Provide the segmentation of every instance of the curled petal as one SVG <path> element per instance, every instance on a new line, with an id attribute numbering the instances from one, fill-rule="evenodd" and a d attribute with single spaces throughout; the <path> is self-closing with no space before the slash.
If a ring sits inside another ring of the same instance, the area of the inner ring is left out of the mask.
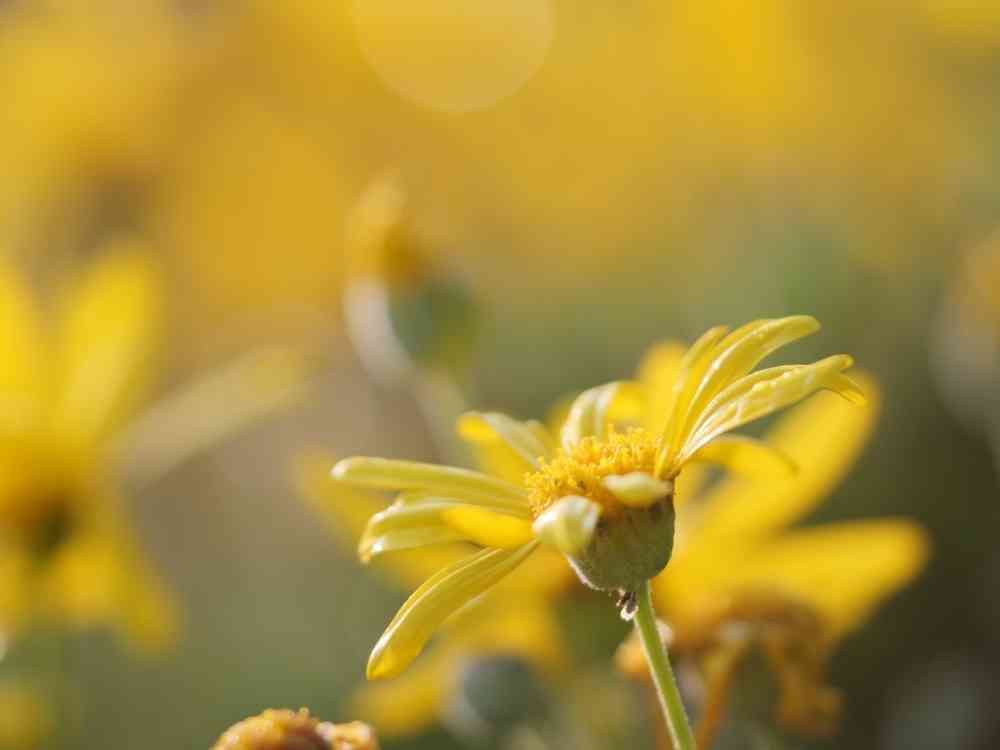
<path id="1" fill-rule="evenodd" d="M 679 457 L 682 462 L 709 442 L 724 433 L 761 418 L 804 399 L 819 390 L 826 389 L 839 393 L 850 399 L 864 397 L 857 385 L 840 373 L 854 362 L 848 355 L 836 355 L 809 365 L 804 365 L 770 380 L 757 383 L 744 395 L 722 408 L 697 431 Z"/>
<path id="2" fill-rule="evenodd" d="M 460 506 L 456 502 L 425 500 L 420 502 L 406 503 L 396 503 L 371 517 L 358 545 L 358 554 L 363 563 L 367 563 L 382 553 L 460 540 L 464 537 L 459 532 L 445 523 L 442 516 L 445 511 Z"/>
<path id="3" fill-rule="evenodd" d="M 680 363 L 672 394 L 670 412 L 666 419 L 663 436 L 663 446 L 657 458 L 656 475 L 661 476 L 665 467 L 671 463 L 682 441 L 683 426 L 687 416 L 689 404 L 697 386 L 710 363 L 716 347 L 729 331 L 728 327 L 718 326 L 707 331 L 688 349 Z"/>
<path id="4" fill-rule="evenodd" d="M 534 522 L 534 532 L 539 540 L 556 548 L 567 555 L 573 555 L 583 548 L 590 542 L 601 513 L 601 506 L 581 496 L 568 496 L 557 501 L 544 511 Z"/>
<path id="5" fill-rule="evenodd" d="M 607 413 L 621 384 L 615 382 L 589 389 L 578 396 L 571 406 L 569 414 L 561 430 L 561 442 L 564 451 L 569 452 L 583 439 L 591 436 L 603 439 L 607 432 Z"/>
<path id="6" fill-rule="evenodd" d="M 524 423 L 500 413 L 469 412 L 460 417 L 457 426 L 458 434 L 464 439 L 478 445 L 500 443 L 510 451 L 523 463 L 525 471 L 537 469 L 539 465 L 539 459 L 549 455 L 549 448 L 540 436 L 537 423 Z"/>
<path id="7" fill-rule="evenodd" d="M 538 545 L 533 542 L 511 550 L 487 549 L 466 558 L 440 571 L 429 579 L 410 596 L 393 619 L 375 646 L 368 662 L 367 675 L 369 679 L 390 677 L 400 673 L 420 653 L 435 630 L 453 613 L 500 581 L 526 559 Z"/>
<path id="8" fill-rule="evenodd" d="M 820 324 L 812 316 L 792 316 L 775 320 L 765 320 L 743 327 L 741 335 L 728 337 L 720 346 L 721 350 L 713 360 L 698 387 L 691 403 L 688 422 L 691 426 L 698 421 L 700 415 L 711 399 L 725 387 L 748 374 L 759 362 L 778 349 L 796 340 L 819 330 Z"/>

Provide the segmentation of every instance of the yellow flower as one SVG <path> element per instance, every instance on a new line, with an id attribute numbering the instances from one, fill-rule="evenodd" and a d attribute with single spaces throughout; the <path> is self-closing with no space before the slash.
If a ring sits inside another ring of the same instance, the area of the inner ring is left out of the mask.
<path id="1" fill-rule="evenodd" d="M 763 646 L 781 687 L 780 718 L 787 729 L 810 730 L 828 728 L 839 708 L 835 693 L 825 685 L 825 660 L 838 641 L 867 618 L 876 604 L 911 580 L 921 569 L 928 553 L 925 534 L 914 522 L 887 519 L 836 523 L 805 529 L 788 529 L 833 490 L 856 460 L 875 423 L 879 405 L 878 387 L 867 376 L 854 376 L 867 399 L 858 407 L 824 394 L 790 411 L 765 435 L 766 443 L 796 464 L 797 472 L 762 483 L 734 475 L 704 490 L 695 482 L 681 489 L 677 539 L 671 563 L 653 582 L 657 609 L 671 625 L 674 651 L 700 654 L 710 687 L 705 722 L 713 722 L 714 700 L 724 701 L 726 681 L 752 641 Z M 675 380 L 682 366 L 683 346 L 667 343 L 653 350 L 642 366 L 634 411 L 655 420 L 663 385 Z"/>
<path id="2" fill-rule="evenodd" d="M 164 290 L 152 263 L 131 242 L 123 241 L 109 248 L 105 256 L 65 288 L 55 301 L 51 315 L 44 317 L 27 286 L 9 266 L 0 264 L 0 490 L 0 632 L 9 637 L 33 615 L 54 617 L 73 626 L 115 625 L 131 644 L 145 650 L 159 650 L 173 641 L 177 627 L 176 607 L 139 549 L 128 522 L 124 498 L 177 463 L 263 413 L 285 403 L 302 375 L 285 355 L 249 358 L 140 413 L 154 375 L 164 319 Z"/>
<path id="3" fill-rule="evenodd" d="M 368 666 L 369 679 L 397 675 L 417 656 L 437 628 L 454 613 L 501 581 L 545 543 L 566 555 L 583 581 L 596 588 L 629 592 L 666 566 L 672 545 L 674 483 L 685 466 L 694 461 L 706 461 L 745 470 L 789 471 L 788 461 L 755 439 L 727 437 L 727 432 L 793 404 L 824 388 L 860 400 L 860 390 L 841 373 L 853 363 L 845 354 L 806 365 L 788 365 L 752 372 L 758 363 L 780 347 L 819 329 L 813 317 L 798 317 L 753 321 L 733 331 L 721 326 L 708 331 L 684 355 L 661 433 L 637 426 L 620 433 L 610 423 L 610 409 L 628 387 L 617 382 L 586 391 L 575 400 L 557 441 L 540 422 L 520 422 L 499 413 L 471 413 L 460 419 L 459 432 L 472 442 L 499 441 L 519 470 L 520 479 L 427 464 L 375 458 L 348 458 L 334 467 L 333 477 L 352 486 L 399 493 L 394 504 L 370 520 L 360 547 L 365 560 L 389 551 L 457 541 L 472 542 L 482 548 L 435 573 L 403 605 L 373 650 Z"/>
<path id="4" fill-rule="evenodd" d="M 508 655 L 522 660 L 546 675 L 565 665 L 565 656 L 558 623 L 550 601 L 571 582 L 571 573 L 559 554 L 546 551 L 531 558 L 519 576 L 512 576 L 448 624 L 449 638 L 436 643 L 410 671 L 394 679 L 366 685 L 354 694 L 351 713 L 375 725 L 384 736 L 409 735 L 427 729 L 456 704 L 462 670 L 478 658 Z M 297 471 L 297 483 L 302 494 L 324 514 L 332 531 L 347 546 L 356 550 L 369 518 L 385 510 L 385 501 L 380 495 L 331 482 L 329 472 L 333 459 L 317 456 L 302 460 Z M 437 570 L 454 563 L 476 550 L 469 544 L 459 543 L 401 551 L 373 559 L 372 564 L 392 582 L 411 592 Z M 483 446 L 480 463 L 490 464 L 492 458 L 507 456 L 506 450 L 494 452 Z"/>
<path id="5" fill-rule="evenodd" d="M 322 723 L 312 717 L 307 709 L 297 711 L 268 709 L 261 714 L 241 721 L 226 731 L 213 746 L 213 750 L 378 750 L 379 746 L 374 730 L 370 727 L 359 722 L 344 724 Z"/>

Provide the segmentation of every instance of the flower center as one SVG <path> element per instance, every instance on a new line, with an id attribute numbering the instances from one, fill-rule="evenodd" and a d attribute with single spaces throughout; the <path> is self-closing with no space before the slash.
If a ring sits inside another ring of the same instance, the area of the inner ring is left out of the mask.
<path id="1" fill-rule="evenodd" d="M 544 462 L 539 470 L 526 475 L 525 484 L 528 489 L 533 512 L 536 517 L 553 503 L 564 497 L 574 495 L 585 497 L 603 507 L 606 518 L 626 509 L 605 486 L 603 480 L 610 475 L 623 475 L 639 472 L 653 473 L 660 438 L 641 428 L 631 428 L 625 432 L 616 432 L 612 427 L 608 438 L 603 441 L 590 436 L 580 441 L 570 453 Z"/>

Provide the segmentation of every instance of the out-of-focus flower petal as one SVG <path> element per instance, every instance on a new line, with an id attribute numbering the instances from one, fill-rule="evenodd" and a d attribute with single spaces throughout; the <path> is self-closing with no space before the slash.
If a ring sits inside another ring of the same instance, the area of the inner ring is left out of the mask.
<path id="1" fill-rule="evenodd" d="M 752 481 L 742 477 L 728 477 L 707 492 L 701 504 L 704 510 L 697 533 L 707 555 L 710 549 L 737 541 L 754 540 L 767 533 L 779 529 L 809 511 L 835 488 L 853 465 L 873 430 L 880 408 L 879 388 L 870 377 L 860 373 L 854 375 L 867 398 L 864 405 L 851 404 L 832 394 L 821 394 L 791 410 L 766 435 L 765 442 L 789 457 L 798 468 L 794 475 L 766 482 Z"/>
<path id="2" fill-rule="evenodd" d="M 690 461 L 700 461 L 716 464 L 740 475 L 761 480 L 782 479 L 794 474 L 797 468 L 795 462 L 782 451 L 764 442 L 750 437 L 726 435 L 716 439 L 704 446 L 692 455 Z"/>
<path id="3" fill-rule="evenodd" d="M 132 245 L 126 242 L 109 249 L 108 254 L 90 269 L 78 283 L 67 291 L 61 306 L 62 319 L 59 327 L 58 370 L 63 379 L 53 415 L 60 427 L 86 445 L 102 439 L 128 419 L 141 400 L 150 383 L 163 321 L 163 290 L 153 264 Z"/>

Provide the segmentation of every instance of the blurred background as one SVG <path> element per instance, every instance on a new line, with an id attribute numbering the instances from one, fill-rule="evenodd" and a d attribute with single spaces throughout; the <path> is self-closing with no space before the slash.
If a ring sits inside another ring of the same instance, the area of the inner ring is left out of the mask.
<path id="1" fill-rule="evenodd" d="M 123 236 L 155 264 L 167 321 L 152 395 L 167 394 L 249 352 L 277 346 L 303 353 L 310 373 L 305 393 L 126 496 L 124 514 L 145 559 L 177 603 L 177 637 L 151 657 L 134 651 L 103 626 L 73 628 L 54 650 L 11 637 L 0 677 L 40 685 L 56 674 L 60 709 L 9 700 L 8 717 L 40 711 L 65 729 L 34 747 L 207 747 L 227 725 L 270 706 L 308 707 L 324 718 L 347 721 L 368 653 L 406 590 L 358 566 L 350 538 L 338 537 L 295 486 L 295 463 L 310 452 L 446 459 L 429 399 L 537 417 L 572 390 L 630 375 L 646 346 L 665 337 L 690 340 L 711 325 L 801 312 L 816 315 L 825 325 L 795 356 L 848 351 L 883 384 L 885 408 L 876 433 L 855 470 L 808 522 L 893 515 L 917 518 L 931 533 L 934 557 L 924 574 L 836 652 L 830 680 L 848 696 L 841 731 L 827 746 L 858 748 L 990 748 L 1000 743 L 1000 562 L 996 542 L 1000 526 L 1000 86 L 1000 3 L 938 0 L 570 3 L 562 0 L 4 0 L 0 10 L 0 249 L 44 307 L 65 280 L 87 272 Z M 381 319 L 370 288 L 388 292 L 401 343 L 454 376 L 447 382 L 410 382 L 376 333 Z M 432 727 L 414 736 L 383 739 L 388 748 L 463 748 L 456 731 Z M 365 231 L 393 211 L 405 212 L 406 238 L 382 255 Z M 591 626 L 609 658 L 626 629 L 612 614 Z M 33 746 L 8 723 L 10 747 Z"/>

